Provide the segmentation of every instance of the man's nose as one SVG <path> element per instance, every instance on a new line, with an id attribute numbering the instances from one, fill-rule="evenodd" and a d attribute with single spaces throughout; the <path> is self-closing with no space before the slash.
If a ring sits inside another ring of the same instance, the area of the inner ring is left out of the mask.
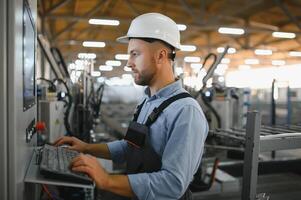
<path id="1" fill-rule="evenodd" d="M 133 64 L 129 58 L 126 64 L 126 66 L 132 69 L 133 68 Z"/>

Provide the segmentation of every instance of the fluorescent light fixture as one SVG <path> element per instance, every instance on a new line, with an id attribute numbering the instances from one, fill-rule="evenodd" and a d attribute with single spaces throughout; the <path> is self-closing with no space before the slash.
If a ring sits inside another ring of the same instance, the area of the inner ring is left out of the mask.
<path id="1" fill-rule="evenodd" d="M 128 60 L 130 55 L 128 54 L 116 54 L 115 57 L 116 60 Z"/>
<path id="2" fill-rule="evenodd" d="M 121 23 L 117 20 L 113 20 L 103 19 L 89 19 L 89 24 L 100 25 L 108 25 L 113 26 L 117 26 Z"/>
<path id="3" fill-rule="evenodd" d="M 76 65 L 83 65 L 84 64 L 84 60 L 77 59 L 75 62 Z"/>
<path id="4" fill-rule="evenodd" d="M 184 57 L 184 61 L 187 62 L 191 62 L 189 63 L 196 62 L 200 62 L 201 60 L 201 58 L 200 57 L 196 57 L 186 56 L 188 57 Z"/>
<path id="5" fill-rule="evenodd" d="M 177 26 L 180 32 L 181 31 L 185 31 L 187 28 L 187 26 L 183 24 L 177 24 Z"/>
<path id="6" fill-rule="evenodd" d="M 181 52 L 182 51 L 186 51 L 191 52 L 196 50 L 196 46 L 192 45 L 180 45 Z"/>
<path id="7" fill-rule="evenodd" d="M 228 49 L 227 53 L 232 54 L 236 53 L 236 49 L 231 47 L 229 48 Z M 217 50 L 218 53 L 223 53 L 225 49 L 224 47 L 218 47 Z"/>
<path id="8" fill-rule="evenodd" d="M 92 71 L 91 74 L 92 75 L 90 76 L 97 77 L 101 76 L 101 72 L 99 71 Z"/>
<path id="9" fill-rule="evenodd" d="M 129 72 L 133 70 L 129 67 L 128 66 L 124 66 L 124 71 L 125 71 Z"/>
<path id="10" fill-rule="evenodd" d="M 225 80 L 225 78 L 221 76 L 222 77 L 218 77 L 218 81 L 220 82 L 224 82 Z"/>
<path id="11" fill-rule="evenodd" d="M 76 69 L 76 65 L 74 63 L 70 63 L 68 66 L 69 69 L 72 70 Z"/>
<path id="12" fill-rule="evenodd" d="M 217 67 L 217 69 L 224 70 L 228 69 L 228 65 L 226 64 L 218 64 Z"/>
<path id="13" fill-rule="evenodd" d="M 82 71 L 86 68 L 85 67 L 84 65 L 76 65 L 76 68 L 74 68 L 78 71 Z"/>
<path id="14" fill-rule="evenodd" d="M 130 74 L 122 74 L 122 79 L 126 79 L 129 80 L 133 79 L 133 76 Z"/>
<path id="15" fill-rule="evenodd" d="M 295 33 L 287 32 L 273 32 L 272 35 L 273 37 L 280 38 L 286 38 L 291 39 L 296 37 L 296 34 Z"/>
<path id="16" fill-rule="evenodd" d="M 191 68 L 196 69 L 200 70 L 198 69 L 202 68 L 203 65 L 200 63 L 192 63 L 190 64 Z"/>
<path id="17" fill-rule="evenodd" d="M 247 70 L 251 69 L 251 66 L 249 65 L 239 65 L 238 68 L 240 70 Z"/>
<path id="18" fill-rule="evenodd" d="M 244 29 L 238 28 L 232 28 L 224 27 L 220 27 L 218 30 L 219 33 L 224 34 L 228 34 L 241 35 L 245 33 Z"/>
<path id="19" fill-rule="evenodd" d="M 272 65 L 278 66 L 282 66 L 285 65 L 286 62 L 283 60 L 272 60 Z"/>
<path id="20" fill-rule="evenodd" d="M 112 66 L 104 65 L 100 65 L 99 68 L 100 71 L 112 71 L 113 69 L 113 67 Z"/>
<path id="21" fill-rule="evenodd" d="M 301 57 L 301 51 L 290 51 L 289 54 L 289 56 L 296 57 Z"/>
<path id="22" fill-rule="evenodd" d="M 94 53 L 79 53 L 78 56 L 78 58 L 83 59 L 95 59 L 96 58 L 96 54 Z"/>
<path id="23" fill-rule="evenodd" d="M 256 49 L 255 52 L 256 55 L 272 55 L 272 50 L 264 49 Z"/>
<path id="24" fill-rule="evenodd" d="M 107 60 L 105 64 L 111 66 L 120 66 L 121 65 L 121 61 L 113 60 Z"/>
<path id="25" fill-rule="evenodd" d="M 257 59 L 245 59 L 245 64 L 248 65 L 254 65 L 259 64 L 259 60 Z"/>
<path id="26" fill-rule="evenodd" d="M 94 47 L 101 48 L 105 47 L 106 44 L 104 42 L 92 41 L 84 41 L 82 45 L 85 47 Z"/>
<path id="27" fill-rule="evenodd" d="M 230 63 L 230 59 L 228 58 L 223 58 L 221 61 L 222 64 L 229 64 Z"/>

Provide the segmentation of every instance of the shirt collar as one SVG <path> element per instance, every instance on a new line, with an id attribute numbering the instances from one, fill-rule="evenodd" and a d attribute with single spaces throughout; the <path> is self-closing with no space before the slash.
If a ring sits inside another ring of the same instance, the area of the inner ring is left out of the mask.
<path id="1" fill-rule="evenodd" d="M 166 97 L 170 96 L 176 92 L 178 90 L 182 88 L 182 85 L 181 80 L 176 80 L 176 81 L 168 85 L 163 88 L 162 88 L 158 91 L 151 97 L 150 96 L 150 89 L 148 86 L 144 91 L 146 95 L 150 98 L 155 98 Z"/>

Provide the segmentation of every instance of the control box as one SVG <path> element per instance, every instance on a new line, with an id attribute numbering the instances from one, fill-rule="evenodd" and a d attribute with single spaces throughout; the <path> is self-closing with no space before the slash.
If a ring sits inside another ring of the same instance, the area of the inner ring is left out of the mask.
<path id="1" fill-rule="evenodd" d="M 65 109 L 64 106 L 64 102 L 60 101 L 50 101 L 43 100 L 39 101 L 39 121 L 41 121 L 45 122 L 46 128 L 46 130 L 41 134 L 45 134 L 46 140 L 46 142 L 50 142 L 50 143 L 54 142 L 57 138 L 64 135 L 66 131 L 64 124 L 64 113 Z"/>

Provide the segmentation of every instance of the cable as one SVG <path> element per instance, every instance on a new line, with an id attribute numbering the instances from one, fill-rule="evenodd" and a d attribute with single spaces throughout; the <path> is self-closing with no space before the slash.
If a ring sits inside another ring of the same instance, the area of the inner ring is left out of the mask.
<path id="1" fill-rule="evenodd" d="M 48 197 L 52 200 L 55 200 L 52 196 L 48 189 L 47 188 L 44 184 L 42 184 L 43 190 L 47 193 Z"/>
<path id="2" fill-rule="evenodd" d="M 205 58 L 203 62 L 201 69 L 200 67 L 200 72 L 205 67 L 207 62 L 210 57 L 214 57 L 212 58 L 214 59 L 212 63 L 208 69 L 209 69 L 208 72 L 210 71 L 210 70 L 214 65 L 217 59 L 217 56 L 213 53 L 209 53 Z M 201 94 L 206 86 L 206 81 L 204 81 L 204 80 L 206 77 L 206 75 L 203 79 L 203 85 L 202 87 L 197 93 L 195 97 L 195 100 L 200 94 L 200 92 Z"/>
<path id="3" fill-rule="evenodd" d="M 53 81 L 50 80 L 42 77 L 36 79 L 38 80 L 47 81 L 45 82 L 50 83 L 51 86 L 50 89 L 53 93 L 54 92 L 56 91 L 56 87 Z"/>

